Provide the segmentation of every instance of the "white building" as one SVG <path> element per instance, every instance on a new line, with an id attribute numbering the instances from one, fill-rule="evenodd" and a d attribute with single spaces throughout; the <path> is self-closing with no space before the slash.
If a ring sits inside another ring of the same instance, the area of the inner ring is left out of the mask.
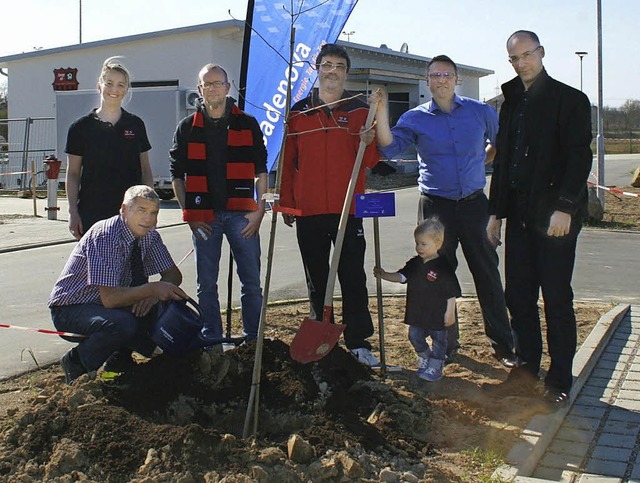
<path id="1" fill-rule="evenodd" d="M 136 102 L 144 90 L 162 89 L 175 98 L 175 112 L 165 114 L 168 125 L 173 125 L 187 113 L 185 102 L 186 93 L 196 87 L 198 70 L 207 62 L 216 62 L 226 67 L 232 83 L 231 95 L 237 98 L 236 86 L 239 77 L 244 25 L 243 21 L 232 20 L 148 33 L 0 57 L 0 69 L 8 73 L 9 118 L 56 118 L 57 125 L 52 136 L 44 135 L 36 147 L 29 143 L 29 152 L 40 160 L 53 150 L 64 161 L 64 140 L 68 125 L 77 113 L 60 112 L 61 99 L 73 93 L 54 91 L 54 69 L 77 69 L 78 90 L 93 90 L 95 102 L 90 96 L 89 107 L 97 107 L 99 103 L 96 88 L 97 80 L 104 59 L 116 55 L 124 56 L 123 62 L 130 69 L 134 88 L 128 109 L 142 117 L 149 131 L 152 148 L 150 155 L 155 174 L 162 172 L 156 166 L 167 165 L 167 150 L 170 144 L 172 132 L 166 132 L 168 128 L 154 129 L 154 123 L 158 120 L 157 112 L 144 113 Z M 392 124 L 403 111 L 429 100 L 430 96 L 424 74 L 429 58 L 408 53 L 406 43 L 400 51 L 391 50 L 385 46 L 375 47 L 339 41 L 349 52 L 353 64 L 347 88 L 354 91 L 364 91 L 383 84 L 390 92 Z M 459 77 L 458 94 L 474 98 L 479 98 L 479 78 L 493 74 L 492 70 L 459 64 Z M 25 136 L 24 123 L 9 129 L 9 147 L 12 169 L 24 164 L 23 141 Z M 37 122 L 30 128 L 37 129 Z M 88 108 L 78 114 L 87 113 Z"/>

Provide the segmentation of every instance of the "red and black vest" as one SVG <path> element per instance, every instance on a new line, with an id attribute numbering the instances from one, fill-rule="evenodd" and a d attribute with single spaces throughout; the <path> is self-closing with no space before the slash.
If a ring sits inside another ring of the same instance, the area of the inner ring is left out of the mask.
<path id="1" fill-rule="evenodd" d="M 231 110 L 227 135 L 226 183 L 227 192 L 226 209 L 233 211 L 256 211 L 258 207 L 254 199 L 255 185 L 255 163 L 252 157 L 254 142 L 254 136 L 244 112 L 234 105 Z M 186 208 L 183 213 L 183 221 L 195 221 L 210 222 L 214 221 L 213 199 L 209 191 L 207 176 L 207 160 L 204 123 L 204 114 L 199 110 L 193 115 L 192 126 L 187 147 L 186 178 L 185 188 L 186 192 Z"/>

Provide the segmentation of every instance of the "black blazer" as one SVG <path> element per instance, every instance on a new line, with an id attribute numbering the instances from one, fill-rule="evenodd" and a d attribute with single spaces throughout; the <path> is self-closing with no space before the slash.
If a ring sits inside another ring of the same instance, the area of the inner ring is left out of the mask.
<path id="1" fill-rule="evenodd" d="M 532 165 L 526 217 L 531 221 L 547 225 L 552 212 L 557 210 L 571 214 L 576 221 L 586 214 L 587 200 L 587 181 L 591 168 L 593 155 L 590 146 L 592 138 L 591 125 L 591 106 L 586 94 L 551 78 L 544 69 L 529 90 L 529 101 L 525 114 L 525 128 L 528 138 L 528 156 Z M 499 129 L 496 145 L 497 150 L 490 188 L 490 213 L 500 218 L 506 218 L 509 199 L 508 171 L 509 167 L 509 121 L 518 98 L 524 90 L 521 79 L 517 77 L 501 86 L 505 99 L 499 115 Z"/>

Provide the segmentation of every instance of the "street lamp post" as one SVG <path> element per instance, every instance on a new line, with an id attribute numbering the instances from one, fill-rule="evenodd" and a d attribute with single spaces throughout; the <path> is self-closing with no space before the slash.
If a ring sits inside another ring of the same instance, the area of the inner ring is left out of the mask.
<path id="1" fill-rule="evenodd" d="M 598 105 L 597 136 L 597 157 L 598 163 L 597 178 L 599 186 L 604 186 L 605 170 L 605 162 L 604 157 L 605 153 L 604 136 L 603 90 L 603 74 L 602 51 L 603 42 L 602 35 L 602 0 L 597 0 L 596 4 L 597 14 L 597 99 Z M 605 208 L 604 190 L 599 187 L 597 191 L 599 199 L 603 208 Z"/>
<path id="2" fill-rule="evenodd" d="M 343 31 L 342 34 L 347 36 L 347 41 L 350 41 L 350 37 L 356 33 L 355 31 Z"/>
<path id="3" fill-rule="evenodd" d="M 580 64 L 580 89 L 582 92 L 583 88 L 583 57 L 589 54 L 586 52 L 582 51 L 578 51 L 574 53 L 579 56 Z"/>

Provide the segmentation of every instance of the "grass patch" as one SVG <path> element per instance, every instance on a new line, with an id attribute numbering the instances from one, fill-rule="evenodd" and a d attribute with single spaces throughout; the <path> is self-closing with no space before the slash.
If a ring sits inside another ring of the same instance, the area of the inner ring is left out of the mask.
<path id="1" fill-rule="evenodd" d="M 499 452 L 489 449 L 488 450 L 476 447 L 462 452 L 462 455 L 469 459 L 473 468 L 477 469 L 474 473 L 467 476 L 464 481 L 478 483 L 506 483 L 505 479 L 492 477 L 492 475 L 497 468 L 504 463 L 504 456 Z"/>
<path id="2" fill-rule="evenodd" d="M 634 137 L 631 141 L 628 139 L 605 138 L 604 148 L 605 146 L 605 154 L 623 154 L 640 153 L 640 140 Z M 591 146 L 592 151 L 595 153 L 597 150 L 597 140 L 594 136 Z"/>

